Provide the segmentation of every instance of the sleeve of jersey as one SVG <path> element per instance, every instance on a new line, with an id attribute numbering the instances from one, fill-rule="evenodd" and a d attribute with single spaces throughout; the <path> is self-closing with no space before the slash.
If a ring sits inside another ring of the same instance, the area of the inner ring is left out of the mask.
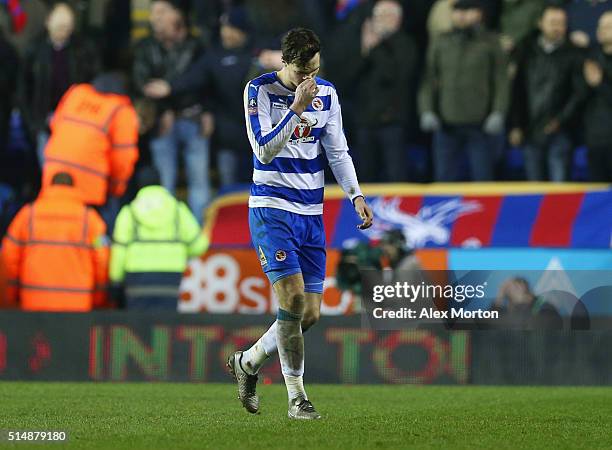
<path id="1" fill-rule="evenodd" d="M 252 149 L 259 161 L 265 164 L 269 164 L 281 151 L 286 145 L 289 140 L 294 129 L 299 124 L 301 119 L 296 113 L 289 109 L 278 123 L 273 128 L 270 111 L 270 105 L 266 98 L 265 92 L 259 87 L 250 82 L 246 87 L 244 93 L 244 98 L 245 118 L 248 136 Z"/>
<path id="2" fill-rule="evenodd" d="M 360 189 L 353 161 L 349 153 L 346 138 L 344 134 L 342 122 L 341 109 L 337 95 L 333 90 L 330 117 L 321 136 L 321 144 L 325 150 L 330 167 L 338 183 L 347 195 L 352 201 L 357 197 L 363 195 Z"/>

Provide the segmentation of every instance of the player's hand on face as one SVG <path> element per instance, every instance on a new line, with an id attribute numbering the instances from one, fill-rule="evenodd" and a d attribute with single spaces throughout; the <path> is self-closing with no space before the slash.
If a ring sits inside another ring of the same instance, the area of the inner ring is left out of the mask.
<path id="1" fill-rule="evenodd" d="M 294 106 L 296 106 L 299 111 L 295 111 L 300 114 L 310 105 L 312 101 L 316 96 L 319 90 L 315 80 L 311 77 L 307 77 L 297 86 L 296 93 L 294 102 Z"/>
<path id="2" fill-rule="evenodd" d="M 369 205 L 368 206 L 363 197 L 357 197 L 354 202 L 355 211 L 359 216 L 362 221 L 362 224 L 358 225 L 359 229 L 363 230 L 371 227 L 373 219 L 373 214 L 372 210 Z"/>

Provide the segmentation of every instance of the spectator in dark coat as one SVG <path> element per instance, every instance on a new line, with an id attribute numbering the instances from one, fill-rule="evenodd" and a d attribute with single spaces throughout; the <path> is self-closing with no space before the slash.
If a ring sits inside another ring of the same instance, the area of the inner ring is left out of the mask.
<path id="1" fill-rule="evenodd" d="M 370 17 L 372 8 L 370 2 L 363 2 L 354 7 L 345 19 L 337 25 L 329 37 L 328 42 L 325 46 L 325 52 L 323 64 L 327 78 L 333 80 L 343 107 L 343 123 L 349 144 L 351 145 L 358 129 L 357 124 L 358 108 L 356 87 L 359 81 L 358 79 L 359 67 L 361 63 L 361 29 L 366 19 Z"/>
<path id="2" fill-rule="evenodd" d="M 297 26 L 301 26 L 312 29 L 319 32 L 323 24 L 317 22 L 313 15 L 313 11 L 311 7 L 306 6 L 306 2 L 299 0 L 247 0 L 241 3 L 243 3 L 254 29 L 252 36 L 256 48 L 272 48 L 277 47 L 281 38 L 288 30 Z"/>
<path id="3" fill-rule="evenodd" d="M 503 0 L 502 9 L 500 20 L 500 27 L 503 50 L 510 52 L 536 29 L 538 17 L 540 16 L 545 4 L 545 0 Z"/>
<path id="4" fill-rule="evenodd" d="M 357 102 L 360 111 L 357 116 L 358 130 L 357 135 L 361 176 L 364 182 L 396 182 L 407 181 L 406 177 L 408 165 L 406 155 L 404 130 L 412 103 L 409 91 L 417 72 L 417 50 L 413 40 L 401 30 L 402 18 L 402 6 L 397 0 L 380 0 L 373 9 L 371 18 L 365 21 L 362 28 L 361 43 L 362 49 L 361 62 L 358 72 Z"/>
<path id="5" fill-rule="evenodd" d="M 245 84 L 250 78 L 251 71 L 256 60 L 253 55 L 253 50 L 249 43 L 249 36 L 252 30 L 246 11 L 239 7 L 234 7 L 221 17 L 221 44 L 212 48 L 195 62 L 185 73 L 169 82 L 162 80 L 150 80 L 145 89 L 145 93 L 153 98 L 164 98 L 170 95 L 179 95 L 186 92 L 206 91 L 208 95 L 206 103 L 207 111 L 213 134 L 213 144 L 217 152 L 217 164 L 221 186 L 227 186 L 237 182 L 248 181 L 250 171 L 241 172 L 240 168 L 250 165 L 250 148 L 244 127 L 244 118 L 243 93 Z"/>
<path id="6" fill-rule="evenodd" d="M 43 151 L 49 136 L 48 122 L 60 99 L 71 84 L 90 82 L 100 70 L 100 57 L 93 45 L 88 41 L 74 34 L 75 18 L 73 10 L 67 3 L 57 3 L 50 11 L 46 21 L 47 33 L 42 39 L 36 42 L 27 50 L 24 60 L 20 91 L 22 110 L 32 136 L 37 141 L 37 150 L 41 163 Z"/>
<path id="7" fill-rule="evenodd" d="M 202 97 L 196 92 L 185 92 L 157 102 L 159 124 L 156 134 L 150 142 L 152 159 L 161 176 L 162 185 L 174 195 L 178 177 L 178 154 L 182 151 L 188 186 L 188 203 L 192 211 L 201 224 L 203 220 L 203 212 L 210 198 L 209 165 L 209 141 L 211 130 L 203 110 Z M 154 0 L 151 5 L 150 19 L 153 35 L 140 41 L 136 49 L 133 67 L 133 81 L 139 94 L 145 94 L 144 90 L 147 83 L 152 79 L 163 79 L 169 82 L 186 72 L 204 51 L 200 41 L 191 35 L 186 20 L 186 12 L 179 3 L 167 0 Z"/>
<path id="8" fill-rule="evenodd" d="M 2 100 L 0 103 L 0 157 L 3 161 L 8 141 L 8 139 L 11 111 L 14 104 L 14 96 L 18 74 L 19 60 L 15 48 L 5 38 L 0 30 L 0 59 L 3 63 L 3 67 L 0 71 L 0 97 Z M 0 166 L 4 168 L 4 164 L 0 164 Z"/>
<path id="9" fill-rule="evenodd" d="M 584 135 L 588 150 L 590 180 L 600 182 L 612 182 L 612 11 L 602 15 L 599 22 L 597 36 L 600 46 L 595 48 L 585 63 L 583 69 L 583 75 L 589 90 L 584 113 Z"/>
<path id="10" fill-rule="evenodd" d="M 540 32 L 517 49 L 517 72 L 514 82 L 510 140 L 511 144 L 517 146 L 525 142 L 525 159 L 527 178 L 532 181 L 541 181 L 550 180 L 559 182 L 568 180 L 571 161 L 572 145 L 569 133 L 570 126 L 580 103 L 582 94 L 580 78 L 581 59 L 577 49 L 566 39 L 567 31 L 567 17 L 564 9 L 557 6 L 549 6 L 543 12 L 539 22 Z"/>
<path id="11" fill-rule="evenodd" d="M 507 64 L 497 35 L 486 30 L 482 25 L 483 15 L 481 2 L 475 0 L 458 0 L 454 5 L 452 16 L 454 30 L 440 36 L 431 43 L 428 53 L 426 71 L 419 95 L 419 107 L 421 115 L 421 127 L 424 131 L 435 132 L 433 145 L 435 177 L 437 181 L 460 181 L 461 175 L 459 155 L 464 151 L 468 153 L 472 181 L 487 181 L 493 178 L 494 155 L 489 142 L 491 136 L 497 136 L 502 133 L 509 100 L 509 86 Z"/>
<path id="12" fill-rule="evenodd" d="M 0 189 L 0 234 L 4 228 L 5 220 L 9 216 L 7 207 L 10 203 L 11 196 L 3 194 L 15 191 L 19 192 L 27 185 L 27 181 L 31 180 L 30 172 L 36 172 L 32 167 L 36 164 L 23 164 L 24 153 L 9 152 L 9 138 L 11 126 L 11 118 L 12 110 L 15 105 L 15 94 L 17 83 L 19 67 L 19 60 L 17 52 L 13 45 L 6 38 L 0 28 L 0 61 L 2 61 L 2 68 L 0 72 Z"/>
<path id="13" fill-rule="evenodd" d="M 565 4 L 566 11 L 568 12 L 568 21 L 569 35 L 571 40 L 577 47 L 586 48 L 596 44 L 595 36 L 600 16 L 612 9 L 612 0 L 556 0 L 560 4 Z"/>

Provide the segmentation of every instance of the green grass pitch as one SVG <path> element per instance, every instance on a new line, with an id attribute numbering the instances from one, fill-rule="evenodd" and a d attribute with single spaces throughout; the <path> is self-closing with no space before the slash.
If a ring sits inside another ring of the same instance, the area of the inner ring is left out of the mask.
<path id="1" fill-rule="evenodd" d="M 471 387 L 367 386 L 307 385 L 309 395 L 324 419 L 316 422 L 294 422 L 286 418 L 286 393 L 283 385 L 260 386 L 261 414 L 251 415 L 242 409 L 237 399 L 234 384 L 124 383 L 120 384 L 0 382 L 0 429 L 41 430 L 65 429 L 69 434 L 69 444 L 0 444 L 0 448 L 149 449 L 315 449 L 496 448 L 610 448 L 612 444 L 612 388 L 552 387 Z"/>

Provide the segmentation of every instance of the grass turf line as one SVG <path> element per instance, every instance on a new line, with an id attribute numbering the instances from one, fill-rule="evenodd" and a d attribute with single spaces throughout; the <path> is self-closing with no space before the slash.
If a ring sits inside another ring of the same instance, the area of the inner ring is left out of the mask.
<path id="1" fill-rule="evenodd" d="M 283 385 L 260 386 L 261 414 L 251 416 L 239 405 L 234 384 L 126 383 L 62 383 L 0 382 L 0 429 L 41 430 L 66 429 L 70 435 L 67 446 L 56 444 L 0 444 L 1 448 L 36 448 L 121 449 L 280 449 L 303 448 L 307 449 L 502 448 L 611 448 L 612 432 L 609 425 L 612 400 L 612 388 L 590 387 L 363 386 L 307 385 L 310 398 L 324 419 L 316 422 L 294 422 L 286 418 L 286 391 Z"/>

